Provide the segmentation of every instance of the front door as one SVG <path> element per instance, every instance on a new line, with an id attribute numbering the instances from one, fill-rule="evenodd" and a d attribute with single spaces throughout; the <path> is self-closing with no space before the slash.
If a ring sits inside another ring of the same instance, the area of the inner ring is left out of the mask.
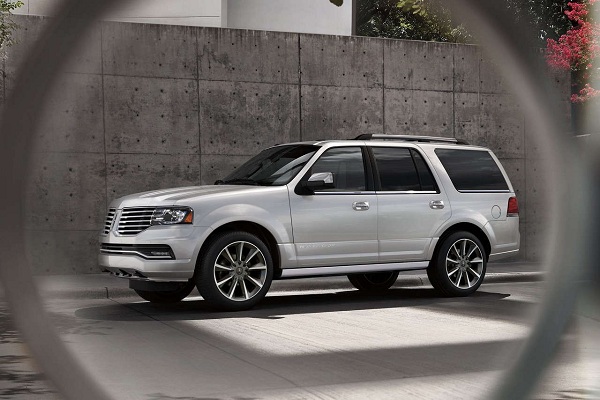
<path id="1" fill-rule="evenodd" d="M 298 267 L 353 265 L 378 262 L 377 221 L 377 198 L 374 191 L 368 191 L 363 152 L 358 145 L 348 147 L 335 147 L 325 151 L 313 165 L 306 177 L 318 172 L 332 172 L 334 177 L 334 188 L 317 191 L 311 195 L 299 195 L 294 192 L 294 188 L 290 188 L 290 201 L 294 241 L 297 257 Z"/>

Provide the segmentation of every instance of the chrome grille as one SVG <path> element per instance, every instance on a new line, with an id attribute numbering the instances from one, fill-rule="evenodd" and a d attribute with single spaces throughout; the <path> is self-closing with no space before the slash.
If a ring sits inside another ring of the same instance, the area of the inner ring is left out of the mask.
<path id="1" fill-rule="evenodd" d="M 104 234 L 108 234 L 110 232 L 114 219 L 116 213 L 116 209 L 112 208 L 110 208 L 107 214 L 105 219 L 104 230 Z"/>
<path id="2" fill-rule="evenodd" d="M 135 235 L 150 227 L 151 219 L 155 209 L 154 207 L 137 207 L 135 208 L 124 208 L 120 216 L 118 224 L 118 233 L 121 235 Z"/>

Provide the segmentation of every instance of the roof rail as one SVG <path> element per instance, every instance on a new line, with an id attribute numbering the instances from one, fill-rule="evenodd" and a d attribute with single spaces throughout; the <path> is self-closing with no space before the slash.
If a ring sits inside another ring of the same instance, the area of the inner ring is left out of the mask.
<path id="1" fill-rule="evenodd" d="M 398 135 L 376 134 L 362 134 L 358 136 L 353 140 L 393 140 L 413 142 L 434 142 L 447 143 L 468 145 L 469 143 L 466 141 L 461 139 L 445 137 L 420 136 L 408 135 Z"/>

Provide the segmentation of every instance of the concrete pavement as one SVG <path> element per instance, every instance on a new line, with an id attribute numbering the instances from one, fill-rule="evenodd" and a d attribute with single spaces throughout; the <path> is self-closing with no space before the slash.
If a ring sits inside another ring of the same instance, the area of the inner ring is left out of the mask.
<path id="1" fill-rule="evenodd" d="M 93 299 L 108 298 L 119 298 L 133 296 L 137 296 L 133 290 L 129 289 L 128 280 L 101 274 L 62 275 L 37 276 L 36 280 L 39 290 L 45 298 L 67 299 L 72 298 L 89 298 Z M 527 282 L 541 280 L 545 273 L 544 267 L 536 263 L 514 262 L 510 263 L 489 263 L 484 283 Z M 283 292 L 311 290 L 351 289 L 352 287 L 345 276 L 310 278 L 274 281 L 270 291 Z M 407 271 L 401 273 L 394 287 L 411 287 L 428 286 L 429 282 L 425 271 Z"/>

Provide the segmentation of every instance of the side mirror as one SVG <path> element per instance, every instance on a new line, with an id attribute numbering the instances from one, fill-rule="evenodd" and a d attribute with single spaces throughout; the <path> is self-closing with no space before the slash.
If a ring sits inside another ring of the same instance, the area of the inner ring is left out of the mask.
<path id="1" fill-rule="evenodd" d="M 311 175 L 307 181 L 302 181 L 299 185 L 300 191 L 297 191 L 297 194 L 304 195 L 308 195 L 312 194 L 316 191 L 333 188 L 335 187 L 334 176 L 332 172 L 322 172 L 320 173 L 316 173 Z"/>

